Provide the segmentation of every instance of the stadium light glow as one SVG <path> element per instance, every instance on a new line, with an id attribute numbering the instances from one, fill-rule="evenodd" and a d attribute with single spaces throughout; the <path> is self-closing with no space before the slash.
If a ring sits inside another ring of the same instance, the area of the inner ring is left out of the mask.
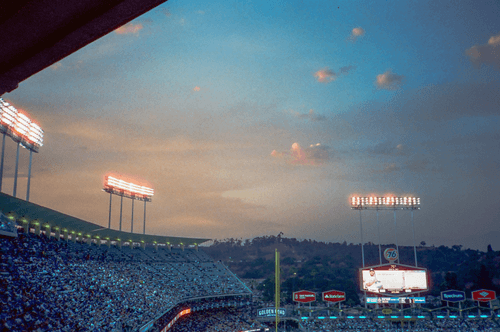
<path id="1" fill-rule="evenodd" d="M 144 213 L 143 234 L 145 234 L 146 220 L 146 202 L 151 202 L 154 193 L 154 189 L 121 179 L 110 175 L 104 177 L 104 188 L 102 190 L 110 194 L 109 214 L 108 228 L 111 228 L 111 218 L 112 196 L 114 194 L 120 196 L 120 219 L 119 230 L 122 231 L 122 216 L 123 196 L 132 199 L 131 229 L 130 233 L 133 233 L 134 207 L 134 201 L 139 200 L 144 201 Z"/>
<path id="2" fill-rule="evenodd" d="M 391 209 L 389 210 L 398 209 L 416 210 L 420 209 L 420 197 L 396 197 L 392 196 L 382 197 L 366 197 L 352 196 L 350 202 L 351 208 L 356 210 L 373 209 Z"/>
<path id="3" fill-rule="evenodd" d="M 112 176 L 106 176 L 103 190 L 107 192 L 134 199 L 149 201 L 151 201 L 151 198 L 154 194 L 154 189 L 144 186 L 139 185 L 134 183 L 125 181 Z"/>
<path id="4" fill-rule="evenodd" d="M 37 124 L 25 114 L 20 112 L 12 105 L 0 98 L 0 132 L 9 136 L 14 140 L 33 152 L 38 152 L 39 148 L 43 145 L 43 131 L 39 125 Z"/>
<path id="5" fill-rule="evenodd" d="M 40 126 L 30 119 L 30 117 L 20 112 L 12 105 L 0 97 L 0 131 L 3 135 L 1 159 L 0 164 L 0 190 L 1 190 L 3 174 L 4 155 L 5 145 L 5 137 L 8 136 L 12 138 L 17 144 L 17 150 L 13 192 L 13 196 L 16 197 L 17 189 L 17 182 L 19 155 L 19 147 L 22 146 L 30 151 L 28 178 L 27 185 L 26 200 L 29 201 L 32 158 L 32 152 L 38 153 L 39 148 L 43 145 L 43 131 Z"/>

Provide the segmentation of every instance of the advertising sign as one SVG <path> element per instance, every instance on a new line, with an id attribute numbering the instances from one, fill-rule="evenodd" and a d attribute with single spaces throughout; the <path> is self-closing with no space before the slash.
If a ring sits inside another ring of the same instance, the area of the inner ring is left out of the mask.
<path id="1" fill-rule="evenodd" d="M 393 262 L 397 260 L 398 258 L 398 252 L 396 249 L 392 248 L 386 248 L 384 252 L 384 258 L 390 262 Z"/>
<path id="2" fill-rule="evenodd" d="M 257 312 L 257 316 L 260 317 L 276 317 L 276 308 L 270 307 L 271 308 L 266 308 L 258 309 Z M 279 308 L 278 311 L 278 315 L 281 317 L 285 317 L 286 315 L 286 309 L 282 308 Z"/>
<path id="3" fill-rule="evenodd" d="M 316 295 L 314 292 L 303 290 L 292 293 L 294 294 L 293 295 L 293 299 L 295 302 L 306 303 L 312 302 L 316 301 Z"/>
<path id="4" fill-rule="evenodd" d="M 465 293 L 466 292 L 454 290 L 448 290 L 446 291 L 442 291 L 441 294 L 441 299 L 442 301 L 455 302 L 462 302 L 466 300 Z"/>
<path id="5" fill-rule="evenodd" d="M 384 294 L 392 296 L 402 296 L 414 293 L 426 291 L 428 290 L 428 284 L 427 269 L 399 264 L 386 264 L 370 267 L 360 268 L 360 289 L 368 292 Z"/>
<path id="6" fill-rule="evenodd" d="M 333 290 L 331 290 L 322 293 L 322 297 L 323 301 L 334 302 L 334 303 L 339 302 L 345 301 L 345 292 Z"/>
<path id="7" fill-rule="evenodd" d="M 474 301 L 487 302 L 492 301 L 496 299 L 496 295 L 495 291 L 482 289 L 480 290 L 479 290 L 472 292 L 472 297 Z"/>

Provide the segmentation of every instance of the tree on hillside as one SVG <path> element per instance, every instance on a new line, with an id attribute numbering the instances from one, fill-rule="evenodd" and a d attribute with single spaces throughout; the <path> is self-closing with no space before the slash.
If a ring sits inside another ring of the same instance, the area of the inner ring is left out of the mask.
<path id="1" fill-rule="evenodd" d="M 491 278 L 491 274 L 488 268 L 483 264 L 481 264 L 480 268 L 477 274 L 477 286 L 478 288 L 491 289 L 493 288 L 493 283 Z"/>

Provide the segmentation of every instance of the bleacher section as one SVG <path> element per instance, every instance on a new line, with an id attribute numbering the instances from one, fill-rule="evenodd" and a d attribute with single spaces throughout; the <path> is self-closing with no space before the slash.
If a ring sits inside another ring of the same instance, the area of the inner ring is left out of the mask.
<path id="1" fill-rule="evenodd" d="M 165 314 L 168 309 L 187 299 L 236 294 L 248 296 L 248 289 L 219 262 L 214 262 L 204 252 L 191 249 L 173 249 L 146 247 L 144 251 L 140 248 L 97 246 L 63 241 L 21 232 L 17 238 L 0 238 L 1 249 L 0 282 L 6 291 L 0 294 L 1 311 L 0 316 L 2 328 L 11 331 L 108 331 L 136 331 L 144 325 Z"/>

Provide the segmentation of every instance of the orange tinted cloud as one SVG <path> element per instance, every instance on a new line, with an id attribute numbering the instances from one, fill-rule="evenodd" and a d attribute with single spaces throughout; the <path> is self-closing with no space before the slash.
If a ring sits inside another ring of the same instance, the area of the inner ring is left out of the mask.
<path id="1" fill-rule="evenodd" d="M 328 83 L 335 80 L 336 78 L 336 73 L 331 70 L 327 68 L 317 71 L 314 75 L 314 77 L 316 77 L 318 82 L 324 83 Z"/>
<path id="2" fill-rule="evenodd" d="M 281 152 L 279 152 L 275 150 L 274 149 L 271 153 L 271 156 L 276 157 L 282 157 L 285 155 Z"/>
<path id="3" fill-rule="evenodd" d="M 356 41 L 357 39 L 365 34 L 365 30 L 360 27 L 355 27 L 351 32 L 351 34 L 349 38 L 352 41 Z"/>
<path id="4" fill-rule="evenodd" d="M 143 25 L 139 23 L 137 24 L 132 23 L 128 23 L 120 27 L 115 30 L 115 33 L 120 34 L 137 34 L 142 28 L 143 30 Z"/>
<path id="5" fill-rule="evenodd" d="M 395 74 L 389 70 L 385 72 L 385 73 L 377 75 L 377 77 L 375 83 L 379 89 L 393 90 L 398 89 L 403 82 L 404 76 Z"/>
<path id="6" fill-rule="evenodd" d="M 197 86 L 193 88 L 193 91 L 200 91 L 200 87 Z"/>
<path id="7" fill-rule="evenodd" d="M 319 165 L 329 159 L 328 148 L 324 147 L 319 143 L 310 145 L 308 148 L 302 148 L 297 142 L 293 143 L 289 153 L 285 152 L 279 152 L 275 150 L 272 151 L 271 156 L 276 157 L 287 157 L 286 162 L 290 164 L 299 165 Z"/>
<path id="8" fill-rule="evenodd" d="M 466 54 L 469 58 L 471 62 L 479 66 L 482 64 L 491 64 L 500 69 L 500 34 L 498 35 L 490 37 L 487 44 L 476 46 L 476 45 L 466 50 Z"/>

